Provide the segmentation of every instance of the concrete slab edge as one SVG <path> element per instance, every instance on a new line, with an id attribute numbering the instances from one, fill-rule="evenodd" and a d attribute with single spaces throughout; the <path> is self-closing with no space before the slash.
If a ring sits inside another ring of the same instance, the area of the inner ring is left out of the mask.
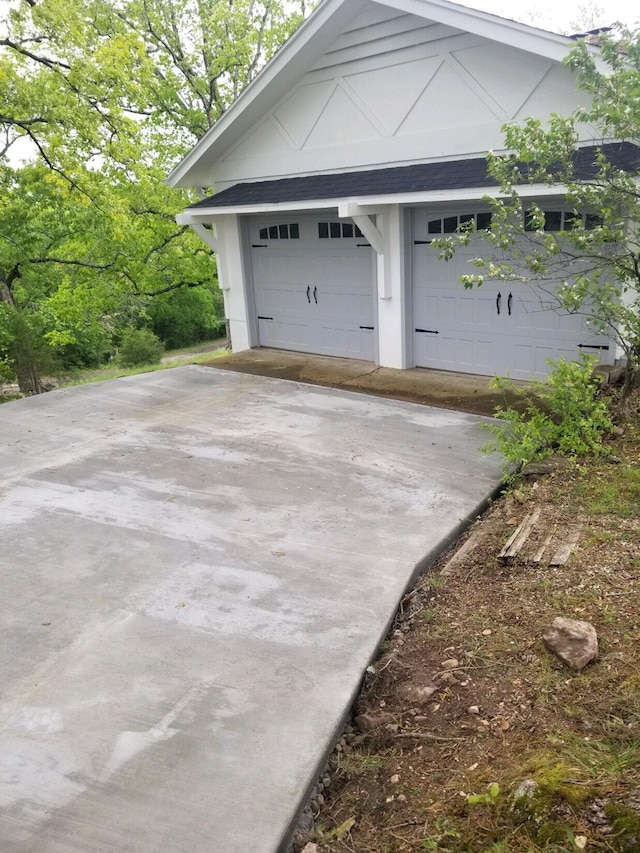
<path id="1" fill-rule="evenodd" d="M 408 582 L 396 602 L 393 610 L 379 635 L 373 652 L 367 666 L 372 664 L 377 658 L 381 647 L 390 632 L 402 600 L 408 591 L 414 587 L 418 579 L 432 567 L 440 556 L 452 546 L 502 492 L 504 488 L 504 483 L 500 483 L 469 513 L 432 549 L 417 562 Z M 311 776 L 297 810 L 292 817 L 277 849 L 274 853 L 292 853 L 292 839 L 318 779 L 322 774 L 350 716 L 351 710 L 361 690 L 366 671 L 366 667 L 357 683 L 341 716 L 338 720 L 326 747 Z"/>

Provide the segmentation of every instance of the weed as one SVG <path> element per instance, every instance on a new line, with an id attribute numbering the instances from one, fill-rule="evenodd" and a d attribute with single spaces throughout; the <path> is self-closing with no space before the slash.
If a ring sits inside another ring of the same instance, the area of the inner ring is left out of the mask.
<path id="1" fill-rule="evenodd" d="M 454 841 L 458 841 L 461 837 L 460 833 L 455 829 L 451 823 L 445 820 L 438 819 L 436 822 L 436 831 L 427 838 L 423 839 L 421 843 L 422 849 L 431 853 L 451 853 L 455 848 L 448 847 L 446 843 Z"/>
<path id="2" fill-rule="evenodd" d="M 488 785 L 486 793 L 478 794 L 471 794 L 467 795 L 467 803 L 471 805 L 476 805 L 480 804 L 494 806 L 496 803 L 500 794 L 500 786 L 494 782 Z"/>
<path id="3" fill-rule="evenodd" d="M 532 390 L 522 391 L 508 378 L 496 377 L 492 384 L 493 388 L 525 398 L 524 413 L 513 407 L 498 407 L 494 415 L 503 423 L 486 425 L 495 438 L 484 445 L 484 452 L 499 452 L 505 457 L 505 475 L 508 483 L 516 477 L 515 469 L 555 452 L 574 459 L 586 455 L 598 456 L 604 453 L 604 437 L 614 426 L 609 416 L 607 403 L 599 397 L 599 387 L 593 376 L 594 358 L 583 354 L 579 362 L 569 362 L 562 358 L 556 361 L 549 360 L 552 370 L 545 381 L 533 381 Z"/>

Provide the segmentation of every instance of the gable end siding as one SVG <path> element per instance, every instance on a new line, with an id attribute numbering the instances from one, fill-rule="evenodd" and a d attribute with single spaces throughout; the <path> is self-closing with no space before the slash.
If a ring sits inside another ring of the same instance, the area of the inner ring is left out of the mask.
<path id="1" fill-rule="evenodd" d="M 555 62 L 436 23 L 378 8 L 359 15 L 292 90 L 264 115 L 264 119 L 218 160 L 211 178 L 219 191 L 241 180 L 264 179 L 358 168 L 385 167 L 445 158 L 483 156 L 487 149 L 501 149 L 503 123 L 533 115 L 543 118 L 553 112 L 570 113 L 582 99 L 569 72 Z"/>

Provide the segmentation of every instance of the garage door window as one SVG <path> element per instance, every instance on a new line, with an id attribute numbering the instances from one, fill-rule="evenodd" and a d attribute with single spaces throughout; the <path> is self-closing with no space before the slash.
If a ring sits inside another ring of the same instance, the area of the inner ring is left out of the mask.
<path id="1" fill-rule="evenodd" d="M 546 210 L 542 211 L 544 217 L 544 232 L 551 232 L 568 231 L 578 227 L 584 227 L 591 230 L 602 225 L 603 220 L 599 215 L 593 214 L 580 214 L 573 211 Z M 529 210 L 525 212 L 525 230 L 530 232 L 537 230 L 536 225 L 537 211 Z"/>
<path id="2" fill-rule="evenodd" d="M 259 235 L 260 239 L 299 239 L 300 236 L 298 223 L 283 223 L 285 224 L 272 225 L 259 228 Z"/>
<path id="3" fill-rule="evenodd" d="M 340 222 L 335 222 L 318 222 L 318 237 L 322 239 L 362 238 L 363 236 L 359 228 L 354 223 Z"/>
<path id="4" fill-rule="evenodd" d="M 474 225 L 477 230 L 485 230 L 491 227 L 491 212 L 477 212 L 436 218 L 428 220 L 427 230 L 429 234 L 452 234 L 457 232 L 460 227 L 470 223 Z"/>

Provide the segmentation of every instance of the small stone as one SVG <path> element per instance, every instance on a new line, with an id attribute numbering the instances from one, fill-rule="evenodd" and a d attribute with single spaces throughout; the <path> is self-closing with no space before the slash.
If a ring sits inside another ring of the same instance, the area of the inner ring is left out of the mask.
<path id="1" fill-rule="evenodd" d="M 446 660 L 441 663 L 441 668 L 444 670 L 453 670 L 459 667 L 459 662 L 456 658 L 452 658 Z"/>
<path id="2" fill-rule="evenodd" d="M 402 690 L 402 694 L 410 703 L 422 704 L 428 701 L 436 693 L 438 688 L 431 684 L 416 685 L 412 684 L 407 684 Z"/>
<path id="3" fill-rule="evenodd" d="M 482 631 L 482 635 L 485 636 L 491 636 L 492 632 L 491 629 L 486 629 Z"/>
<path id="4" fill-rule="evenodd" d="M 547 649 L 557 656 L 560 660 L 572 669 L 579 672 L 590 662 L 597 657 L 598 649 L 597 633 L 592 624 L 584 621 L 570 619 L 563 617 L 556 617 L 551 625 L 543 632 L 543 641 Z"/>
<path id="5" fill-rule="evenodd" d="M 388 804 L 394 802 L 395 798 L 394 794 L 386 798 L 386 803 Z"/>
<path id="6" fill-rule="evenodd" d="M 532 799 L 539 787 L 537 782 L 532 779 L 527 779 L 522 781 L 512 796 L 515 803 L 516 803 L 520 800 L 527 799 Z"/>
<path id="7" fill-rule="evenodd" d="M 585 850 L 588 840 L 587 836 L 579 835 L 574 837 L 574 842 L 576 847 L 580 850 Z"/>
<path id="8" fill-rule="evenodd" d="M 365 733 L 373 731 L 386 725 L 393 722 L 393 715 L 387 712 L 375 714 L 364 713 L 355 717 L 354 721 L 355 725 L 360 732 Z"/>
<path id="9" fill-rule="evenodd" d="M 398 784 L 400 780 L 400 777 L 398 773 L 394 774 L 389 778 L 389 782 L 392 784 Z"/>
<path id="10" fill-rule="evenodd" d="M 318 853 L 318 845 L 312 842 L 308 842 L 305 846 L 301 851 L 301 853 Z"/>
<path id="11" fill-rule="evenodd" d="M 471 714 L 475 715 L 479 715 L 480 713 L 480 709 L 478 705 L 473 705 L 468 708 L 468 712 Z"/>
<path id="12" fill-rule="evenodd" d="M 406 795 L 402 794 L 400 794 L 397 796 L 397 800 L 401 802 L 406 802 L 407 800 L 407 799 Z"/>

